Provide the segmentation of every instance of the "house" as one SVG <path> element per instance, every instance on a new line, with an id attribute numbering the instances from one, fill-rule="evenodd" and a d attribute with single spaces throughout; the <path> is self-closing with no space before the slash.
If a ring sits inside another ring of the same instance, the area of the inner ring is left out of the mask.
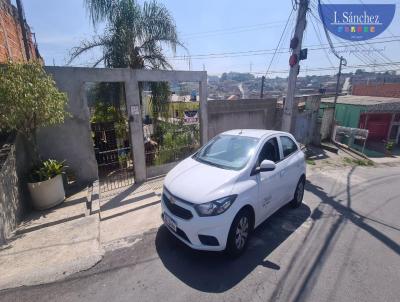
<path id="1" fill-rule="evenodd" d="M 368 140 L 379 142 L 392 140 L 399 144 L 400 142 L 400 98 L 387 97 L 365 96 L 347 95 L 345 96 L 340 96 L 337 101 L 335 118 L 338 124 L 342 126 L 356 128 L 368 129 L 369 133 Z M 326 98 L 321 100 L 321 108 L 332 106 L 335 98 Z"/>

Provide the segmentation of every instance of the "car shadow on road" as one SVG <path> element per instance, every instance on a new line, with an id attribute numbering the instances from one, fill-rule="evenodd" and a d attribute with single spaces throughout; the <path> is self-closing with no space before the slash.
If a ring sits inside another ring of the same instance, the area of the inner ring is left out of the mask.
<path id="1" fill-rule="evenodd" d="M 264 266 L 272 271 L 281 269 L 279 265 L 268 260 L 268 256 L 297 230 L 310 215 L 310 208 L 304 204 L 296 209 L 292 209 L 288 206 L 283 207 L 255 230 L 251 239 L 250 239 L 248 248 L 242 256 L 236 259 L 232 259 L 223 253 L 195 251 L 186 246 L 177 239 L 163 226 L 159 228 L 156 238 L 156 250 L 162 262 L 166 268 L 180 280 L 192 288 L 205 292 L 214 293 L 218 293 L 226 291 L 232 288 L 247 276 L 258 266 Z"/>

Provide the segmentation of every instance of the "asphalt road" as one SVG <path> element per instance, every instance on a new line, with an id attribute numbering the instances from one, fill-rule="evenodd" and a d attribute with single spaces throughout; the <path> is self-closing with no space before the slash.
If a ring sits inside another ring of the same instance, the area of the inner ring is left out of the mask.
<path id="1" fill-rule="evenodd" d="M 16 289 L 0 292 L 0 301 L 175 301 L 343 301 L 400 301 L 400 167 L 364 167 L 324 170 L 308 176 L 304 205 L 298 209 L 283 208 L 256 230 L 245 254 L 237 260 L 227 259 L 223 254 L 192 251 L 179 242 L 163 227 L 146 234 L 133 246 L 107 253 L 103 261 L 88 271 L 79 273 L 63 281 L 46 285 Z"/>

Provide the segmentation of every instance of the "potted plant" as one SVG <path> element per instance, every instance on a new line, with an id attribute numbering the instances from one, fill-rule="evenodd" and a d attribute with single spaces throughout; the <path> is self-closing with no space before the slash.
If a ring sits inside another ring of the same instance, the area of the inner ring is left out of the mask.
<path id="1" fill-rule="evenodd" d="M 46 200 L 46 203 L 43 202 L 43 207 L 39 203 L 38 207 L 43 208 L 47 204 L 48 206 L 56 204 L 60 202 L 63 189 L 58 188 L 58 194 L 52 193 L 54 188 L 46 190 L 43 188 L 55 182 L 62 178 L 58 176 L 63 164 L 55 161 L 48 161 L 42 162 L 39 153 L 37 141 L 37 131 L 41 128 L 63 123 L 65 118 L 70 116 L 66 109 L 67 99 L 66 94 L 59 91 L 55 85 L 54 81 L 45 71 L 39 62 L 31 61 L 27 63 L 16 63 L 10 62 L 0 67 L 0 130 L 15 131 L 22 139 L 25 144 L 24 150 L 28 158 L 29 166 L 23 168 L 27 171 L 33 171 L 28 177 L 28 181 L 37 180 L 36 185 L 29 185 L 35 207 L 37 205 L 35 200 L 37 196 L 31 188 L 41 187 L 41 191 L 51 195 L 41 198 L 48 199 L 53 196 L 53 200 Z"/>
<path id="2" fill-rule="evenodd" d="M 64 172 L 65 167 L 64 162 L 59 162 L 56 160 L 50 159 L 40 163 L 40 164 L 32 169 L 29 177 L 28 188 L 31 195 L 32 203 L 35 208 L 40 210 L 47 209 L 59 204 L 64 201 L 65 197 L 62 175 Z"/>

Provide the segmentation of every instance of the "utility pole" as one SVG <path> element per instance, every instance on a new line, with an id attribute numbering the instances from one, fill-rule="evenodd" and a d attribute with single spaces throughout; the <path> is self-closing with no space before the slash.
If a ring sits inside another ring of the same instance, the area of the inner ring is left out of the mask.
<path id="1" fill-rule="evenodd" d="M 286 101 L 285 99 L 284 106 L 282 124 L 282 130 L 288 132 L 293 132 L 297 110 L 297 103 L 295 100 L 295 94 L 297 77 L 299 72 L 300 52 L 302 47 L 302 43 L 304 31 L 306 26 L 306 15 L 308 10 L 309 4 L 309 0 L 299 0 L 298 12 L 294 36 L 291 42 L 292 54 L 290 61 L 290 66 L 291 66 L 289 74 Z"/>
<path id="2" fill-rule="evenodd" d="M 263 99 L 264 90 L 265 80 L 266 79 L 265 76 L 262 76 L 261 91 L 260 95 L 260 99 Z"/>
<path id="3" fill-rule="evenodd" d="M 347 63 L 346 59 L 342 56 L 340 58 L 339 70 L 337 75 L 337 79 L 335 95 L 333 108 L 334 108 L 333 118 L 333 122 L 331 128 L 331 133 L 333 136 L 335 126 L 336 106 L 339 95 L 340 78 L 341 76 L 342 68 L 343 64 L 345 67 L 347 64 Z"/>

